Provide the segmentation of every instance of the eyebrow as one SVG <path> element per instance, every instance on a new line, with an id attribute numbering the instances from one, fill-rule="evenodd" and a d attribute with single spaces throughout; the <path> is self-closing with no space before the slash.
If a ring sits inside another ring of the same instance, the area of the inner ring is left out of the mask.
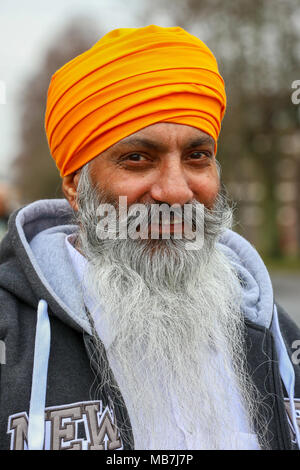
<path id="1" fill-rule="evenodd" d="M 212 145 L 213 147 L 215 146 L 215 142 L 213 138 L 212 137 L 207 135 L 208 136 L 199 137 L 191 140 L 185 148 L 186 149 L 194 148 L 199 146 L 206 145 Z"/>
<path id="2" fill-rule="evenodd" d="M 165 149 L 164 145 L 152 140 L 144 138 L 132 137 L 133 138 L 128 138 L 124 139 L 117 144 L 116 147 L 124 145 L 129 146 L 135 147 L 140 145 L 141 146 L 148 148 L 151 150 L 159 150 L 163 151 Z"/>
<path id="3" fill-rule="evenodd" d="M 147 138 L 130 137 L 125 139 L 124 139 L 116 144 L 116 148 L 120 147 L 124 145 L 134 147 L 139 146 L 139 145 L 147 148 L 151 150 L 161 151 L 162 152 L 167 150 L 167 147 L 165 145 Z M 214 147 L 215 143 L 214 139 L 210 136 L 206 135 L 208 136 L 198 137 L 190 140 L 184 148 L 186 150 L 209 144 Z"/>

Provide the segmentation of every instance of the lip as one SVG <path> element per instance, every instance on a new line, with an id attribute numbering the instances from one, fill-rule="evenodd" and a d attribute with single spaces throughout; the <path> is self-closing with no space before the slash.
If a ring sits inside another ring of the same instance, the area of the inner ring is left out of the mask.
<path id="1" fill-rule="evenodd" d="M 149 232 L 153 234 L 157 233 L 161 234 L 168 233 L 172 234 L 173 233 L 182 233 L 183 235 L 184 229 L 184 224 L 185 223 L 182 222 L 178 223 L 172 223 L 163 225 L 159 224 L 153 224 L 149 225 Z"/>

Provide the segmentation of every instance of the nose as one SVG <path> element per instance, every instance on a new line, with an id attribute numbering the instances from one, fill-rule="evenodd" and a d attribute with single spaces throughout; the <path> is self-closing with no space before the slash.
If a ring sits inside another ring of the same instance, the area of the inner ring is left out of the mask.
<path id="1" fill-rule="evenodd" d="M 188 179 L 184 172 L 184 171 L 179 162 L 173 162 L 160 168 L 158 177 L 151 187 L 150 192 L 152 199 L 161 202 L 166 203 L 170 205 L 177 204 L 183 205 L 190 202 L 193 198 L 193 192 L 188 183 Z"/>

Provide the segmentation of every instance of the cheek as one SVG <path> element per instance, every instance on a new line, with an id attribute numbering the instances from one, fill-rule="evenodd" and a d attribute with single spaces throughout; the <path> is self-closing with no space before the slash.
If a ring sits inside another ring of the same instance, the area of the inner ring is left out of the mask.
<path id="1" fill-rule="evenodd" d="M 111 196 L 113 199 L 117 200 L 119 196 L 126 196 L 128 204 L 135 202 L 145 190 L 145 179 L 141 175 L 138 177 L 120 170 L 106 162 L 105 159 L 96 159 L 91 162 L 91 171 L 90 175 L 92 180 L 93 185 L 96 185 L 103 190 L 106 194 Z"/>
<path id="2" fill-rule="evenodd" d="M 220 184 L 219 179 L 217 175 L 202 175 L 201 179 L 194 181 L 194 190 L 195 198 L 204 205 L 208 208 L 212 208 L 218 194 L 220 188 Z"/>
<path id="3" fill-rule="evenodd" d="M 106 190 L 112 194 L 116 199 L 120 196 L 127 196 L 127 202 L 129 205 L 133 203 L 141 201 L 148 190 L 149 182 L 145 176 L 139 175 L 135 175 L 125 174 L 122 171 L 122 175 L 119 175 L 117 171 L 107 176 L 106 180 L 101 184 L 102 188 Z"/>

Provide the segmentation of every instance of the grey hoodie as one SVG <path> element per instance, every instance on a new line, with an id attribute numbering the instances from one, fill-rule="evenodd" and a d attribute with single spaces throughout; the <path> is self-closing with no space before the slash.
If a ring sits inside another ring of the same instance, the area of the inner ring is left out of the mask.
<path id="1" fill-rule="evenodd" d="M 130 420 L 121 394 L 105 387 L 99 391 L 96 365 L 97 360 L 106 360 L 105 352 L 98 358 L 93 338 L 91 323 L 82 299 L 82 291 L 65 245 L 65 237 L 78 229 L 71 222 L 73 213 L 66 200 L 41 200 L 26 206 L 15 213 L 10 219 L 8 232 L 0 246 L 0 338 L 5 350 L 5 360 L 2 360 L 0 382 L 0 449 L 127 449 L 134 448 Z M 272 412 L 267 435 L 271 449 L 291 449 L 300 446 L 299 426 L 300 416 L 300 369 L 294 345 L 300 338 L 300 331 L 280 307 L 274 303 L 272 286 L 266 267 L 256 251 L 246 240 L 229 229 L 221 238 L 219 246 L 237 270 L 243 287 L 243 311 L 247 328 L 246 338 L 248 365 L 254 381 L 264 398 L 261 414 L 268 407 Z"/>

